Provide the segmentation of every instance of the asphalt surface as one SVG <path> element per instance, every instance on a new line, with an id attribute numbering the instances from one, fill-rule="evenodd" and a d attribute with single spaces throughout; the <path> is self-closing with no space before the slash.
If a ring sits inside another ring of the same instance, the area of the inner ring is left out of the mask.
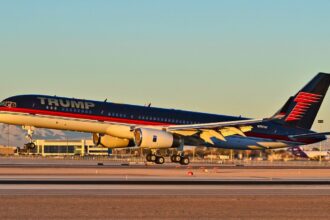
<path id="1" fill-rule="evenodd" d="M 202 196 L 206 195 L 217 196 L 228 196 L 232 195 L 239 196 L 239 195 L 244 196 L 248 195 L 250 196 L 261 195 L 265 196 L 288 195 L 310 196 L 315 195 L 330 196 L 330 185 L 284 185 L 248 185 L 244 184 L 238 185 L 187 185 L 168 185 L 164 184 L 160 185 L 142 184 L 132 184 L 128 185 L 122 184 L 106 184 L 102 185 L 90 184 L 86 185 L 66 184 L 18 184 L 0 184 L 0 195 L 86 195 L 93 196 L 97 195 L 118 196 L 177 196 L 181 195 L 188 196 Z"/>
<path id="2" fill-rule="evenodd" d="M 137 169 L 149 167 L 155 169 L 186 169 L 187 167 L 196 168 L 204 167 L 209 168 L 219 168 L 242 169 L 313 169 L 330 169 L 330 161 L 325 161 L 321 162 L 317 161 L 289 161 L 285 162 L 277 161 L 272 162 L 270 161 L 240 161 L 228 162 L 224 164 L 195 162 L 190 164 L 189 166 L 184 166 L 174 163 L 166 163 L 162 165 L 157 165 L 153 163 L 139 162 L 135 162 L 122 159 L 104 159 L 100 158 L 78 159 L 73 159 L 33 157 L 0 157 L 0 167 L 15 167 L 38 168 L 44 167 L 51 168 L 101 168 L 116 168 L 120 169 L 124 167 L 128 167 L 131 169 Z"/>
<path id="3" fill-rule="evenodd" d="M 97 165 L 98 161 L 80 162 L 64 161 L 64 165 L 58 161 L 45 160 L 41 163 L 37 160 L 25 159 L 0 161 L 0 219 L 127 219 L 275 219 L 330 219 L 328 211 L 330 204 L 330 169 L 325 167 L 307 166 L 285 167 L 231 167 L 216 165 L 176 166 L 172 164 L 163 166 L 136 164 L 123 165 L 119 163 L 105 162 L 102 166 Z"/>
<path id="4" fill-rule="evenodd" d="M 115 177 L 107 178 L 94 177 L 90 178 L 82 177 L 70 177 L 66 176 L 60 177 L 46 177 L 40 178 L 39 176 L 31 177 L 20 176 L 18 177 L 0 177 L 0 185 L 12 184 L 15 185 L 61 185 L 78 185 L 76 186 L 85 185 L 131 185 L 136 186 L 140 185 L 159 186 L 163 185 L 180 186 L 185 186 L 202 185 L 206 186 L 219 185 L 266 185 L 270 186 L 275 185 L 316 185 L 323 185 L 327 186 L 330 185 L 330 180 L 328 179 L 257 179 L 219 179 L 193 178 L 179 177 L 170 179 L 166 178 L 146 177 L 120 178 Z"/>
<path id="5" fill-rule="evenodd" d="M 319 219 L 329 219 L 329 215 L 330 197 L 322 195 L 283 195 L 270 196 L 258 195 L 254 196 L 248 195 L 199 195 L 195 196 L 175 195 L 156 195 L 152 196 L 144 195 L 113 196 L 103 195 L 24 195 L 20 196 L 14 195 L 0 195 L 0 219 L 62 219 L 80 219 L 144 219 L 232 219 Z"/>

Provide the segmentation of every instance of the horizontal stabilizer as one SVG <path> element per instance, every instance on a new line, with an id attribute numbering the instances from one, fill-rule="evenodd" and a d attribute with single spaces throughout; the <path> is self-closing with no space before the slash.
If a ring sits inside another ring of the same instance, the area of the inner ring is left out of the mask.
<path id="1" fill-rule="evenodd" d="M 293 139 L 298 138 L 314 138 L 326 136 L 330 135 L 330 132 L 324 132 L 320 133 L 313 133 L 305 134 L 293 135 L 288 136 Z"/>

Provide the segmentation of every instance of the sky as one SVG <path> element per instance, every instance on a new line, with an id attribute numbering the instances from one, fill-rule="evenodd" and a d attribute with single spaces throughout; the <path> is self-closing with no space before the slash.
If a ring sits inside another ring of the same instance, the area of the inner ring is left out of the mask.
<path id="1" fill-rule="evenodd" d="M 330 72 L 330 1 L 326 0 L 305 1 L 301 0 L 234 0 L 230 1 L 210 0 L 205 1 L 191 0 L 117 0 L 58 0 L 54 1 L 40 0 L 0 0 L 0 74 L 1 78 L 0 99 L 19 94 L 43 94 L 99 100 L 107 99 L 114 102 L 137 104 L 143 105 L 150 102 L 155 106 L 231 115 L 241 115 L 254 118 L 268 117 L 274 114 L 280 107 L 318 72 Z M 330 94 L 325 99 L 318 117 L 326 122 L 323 126 L 315 126 L 315 130 L 330 131 Z"/>

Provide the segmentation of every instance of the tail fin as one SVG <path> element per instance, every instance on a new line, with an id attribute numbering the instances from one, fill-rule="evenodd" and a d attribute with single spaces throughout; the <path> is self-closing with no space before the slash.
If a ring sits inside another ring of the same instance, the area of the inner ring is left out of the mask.
<path id="1" fill-rule="evenodd" d="M 291 147 L 293 148 L 289 148 L 288 151 L 292 153 L 294 156 L 299 157 L 305 158 L 309 158 L 307 154 L 301 149 L 303 148 L 297 147 Z"/>
<path id="2" fill-rule="evenodd" d="M 287 125 L 307 129 L 311 128 L 322 103 L 329 87 L 330 83 L 330 74 L 324 73 L 319 73 L 301 90 L 294 96 L 290 97 L 284 106 L 275 114 L 274 118 L 280 118 L 280 122 Z"/>

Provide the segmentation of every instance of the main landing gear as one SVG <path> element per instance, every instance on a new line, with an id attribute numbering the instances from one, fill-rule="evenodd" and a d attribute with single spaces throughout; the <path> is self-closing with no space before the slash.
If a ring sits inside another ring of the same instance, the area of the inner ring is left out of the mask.
<path id="1" fill-rule="evenodd" d="M 188 156 L 186 156 L 182 153 L 183 154 L 179 154 L 173 155 L 171 157 L 171 162 L 178 163 L 180 163 L 182 165 L 188 165 L 190 162 L 190 160 Z"/>
<path id="2" fill-rule="evenodd" d="M 170 158 L 172 163 L 180 163 L 182 165 L 188 165 L 190 162 L 190 160 L 188 156 L 186 156 L 182 153 L 180 154 L 172 155 Z M 150 152 L 152 153 L 147 154 L 146 159 L 148 162 L 153 162 L 157 164 L 164 164 L 165 162 L 165 158 L 162 156 L 158 155 L 154 152 Z"/>
<path id="3" fill-rule="evenodd" d="M 36 148 L 36 146 L 34 142 L 33 141 L 33 135 L 35 128 L 30 126 L 25 126 L 21 127 L 27 132 L 26 139 L 28 139 L 29 142 L 24 145 L 25 149 L 30 150 L 32 150 Z"/>
<path id="4" fill-rule="evenodd" d="M 165 162 L 165 158 L 162 156 L 157 156 L 157 155 L 153 153 L 149 153 L 146 157 L 146 160 L 149 162 L 155 162 L 157 164 L 164 164 Z"/>

